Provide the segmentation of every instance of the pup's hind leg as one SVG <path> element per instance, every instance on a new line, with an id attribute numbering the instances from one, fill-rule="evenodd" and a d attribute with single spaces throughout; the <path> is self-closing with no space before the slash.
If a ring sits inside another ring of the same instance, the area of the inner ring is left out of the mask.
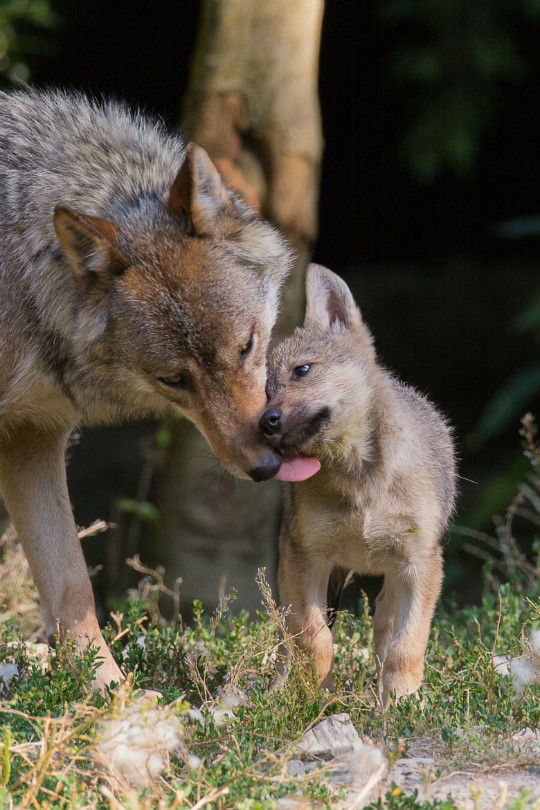
<path id="1" fill-rule="evenodd" d="M 64 432 L 46 432 L 29 426 L 10 429 L 9 435 L 0 435 L 0 489 L 26 555 L 39 593 L 48 634 L 54 634 L 58 625 L 61 636 L 69 635 L 81 650 L 91 644 L 98 647 L 103 661 L 96 674 L 96 685 L 102 688 L 112 680 L 121 681 L 122 675 L 103 639 L 96 616 L 93 593 L 70 505 L 66 479 L 64 456 L 66 437 Z"/>
<path id="2" fill-rule="evenodd" d="M 385 573 L 384 587 L 377 599 L 374 623 L 374 635 L 379 683 L 379 694 L 384 708 L 388 705 L 391 693 L 395 693 L 397 697 L 415 692 L 423 681 L 424 658 L 430 630 L 431 622 L 441 587 L 443 574 L 441 549 L 437 546 L 424 556 L 419 554 L 414 561 L 403 561 Z"/>
<path id="3" fill-rule="evenodd" d="M 291 608 L 287 620 L 287 628 L 298 647 L 314 657 L 319 686 L 330 689 L 334 688 L 331 673 L 333 658 L 333 643 L 332 634 L 327 623 L 327 589 L 331 567 L 326 559 L 306 553 L 299 544 L 287 541 L 281 546 L 278 576 L 278 586 L 281 605 Z"/>

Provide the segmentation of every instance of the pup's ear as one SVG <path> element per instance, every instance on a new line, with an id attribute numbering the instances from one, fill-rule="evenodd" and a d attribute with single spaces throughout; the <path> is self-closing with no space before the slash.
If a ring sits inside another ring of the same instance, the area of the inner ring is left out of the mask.
<path id="1" fill-rule="evenodd" d="M 117 227 L 111 222 L 100 218 L 78 213 L 63 205 L 57 205 L 54 214 L 54 224 L 57 235 L 70 263 L 76 278 L 83 282 L 88 291 L 103 295 L 109 290 L 115 277 L 122 274 L 131 262 L 116 244 Z"/>
<path id="2" fill-rule="evenodd" d="M 213 232 L 219 210 L 232 205 L 231 199 L 217 169 L 205 150 L 193 142 L 186 146 L 186 157 L 170 189 L 167 205 L 170 211 L 177 216 L 186 218 L 189 226 L 197 236 L 209 235 Z"/>
<path id="3" fill-rule="evenodd" d="M 339 331 L 358 328 L 362 325 L 362 319 L 353 297 L 346 283 L 336 274 L 324 267 L 311 263 L 306 270 L 306 313 L 304 327 L 314 326 L 325 331 Z"/>

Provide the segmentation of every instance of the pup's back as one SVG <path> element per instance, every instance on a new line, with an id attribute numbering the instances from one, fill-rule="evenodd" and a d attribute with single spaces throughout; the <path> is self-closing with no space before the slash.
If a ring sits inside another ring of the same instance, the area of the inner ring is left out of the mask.
<path id="1" fill-rule="evenodd" d="M 401 382 L 381 369 L 381 372 L 390 377 L 396 404 L 396 412 L 408 417 L 403 426 L 403 432 L 398 438 L 404 445 L 405 452 L 410 455 L 410 464 L 411 474 L 408 485 L 417 489 L 417 498 L 421 499 L 428 490 L 433 489 L 440 514 L 441 531 L 445 528 L 453 512 L 456 490 L 456 474 L 454 448 L 451 430 L 446 420 L 431 402 L 412 387 Z M 393 450 L 391 444 L 387 450 L 390 456 Z"/>

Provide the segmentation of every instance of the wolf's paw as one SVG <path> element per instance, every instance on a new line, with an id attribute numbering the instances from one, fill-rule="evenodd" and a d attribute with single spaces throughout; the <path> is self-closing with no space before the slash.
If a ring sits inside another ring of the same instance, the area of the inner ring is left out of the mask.
<path id="1" fill-rule="evenodd" d="M 145 702 L 152 704 L 156 704 L 159 699 L 163 698 L 163 694 L 157 690 L 147 689 L 141 689 L 135 694 L 137 700 Z"/>
<path id="2" fill-rule="evenodd" d="M 108 688 L 112 683 L 119 684 L 123 684 L 125 680 L 124 675 L 114 660 L 109 650 L 105 649 L 104 651 L 99 651 L 104 660 L 95 672 L 92 687 L 105 694 L 108 692 Z"/>

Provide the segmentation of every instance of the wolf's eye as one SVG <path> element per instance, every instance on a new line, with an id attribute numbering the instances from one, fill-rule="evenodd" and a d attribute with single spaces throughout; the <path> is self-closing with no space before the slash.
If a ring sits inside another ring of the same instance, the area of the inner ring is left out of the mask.
<path id="1" fill-rule="evenodd" d="M 246 356 L 249 354 L 253 346 L 253 332 L 245 343 L 239 350 L 240 360 L 240 366 L 242 366 Z"/>
<path id="2" fill-rule="evenodd" d="M 172 388 L 181 389 L 185 390 L 191 388 L 191 379 L 189 375 L 185 372 L 181 372 L 169 377 L 162 377 L 158 378 L 160 382 Z"/>
<path id="3" fill-rule="evenodd" d="M 304 364 L 294 368 L 293 373 L 293 379 L 297 379 L 306 376 L 311 368 L 311 364 Z"/>

